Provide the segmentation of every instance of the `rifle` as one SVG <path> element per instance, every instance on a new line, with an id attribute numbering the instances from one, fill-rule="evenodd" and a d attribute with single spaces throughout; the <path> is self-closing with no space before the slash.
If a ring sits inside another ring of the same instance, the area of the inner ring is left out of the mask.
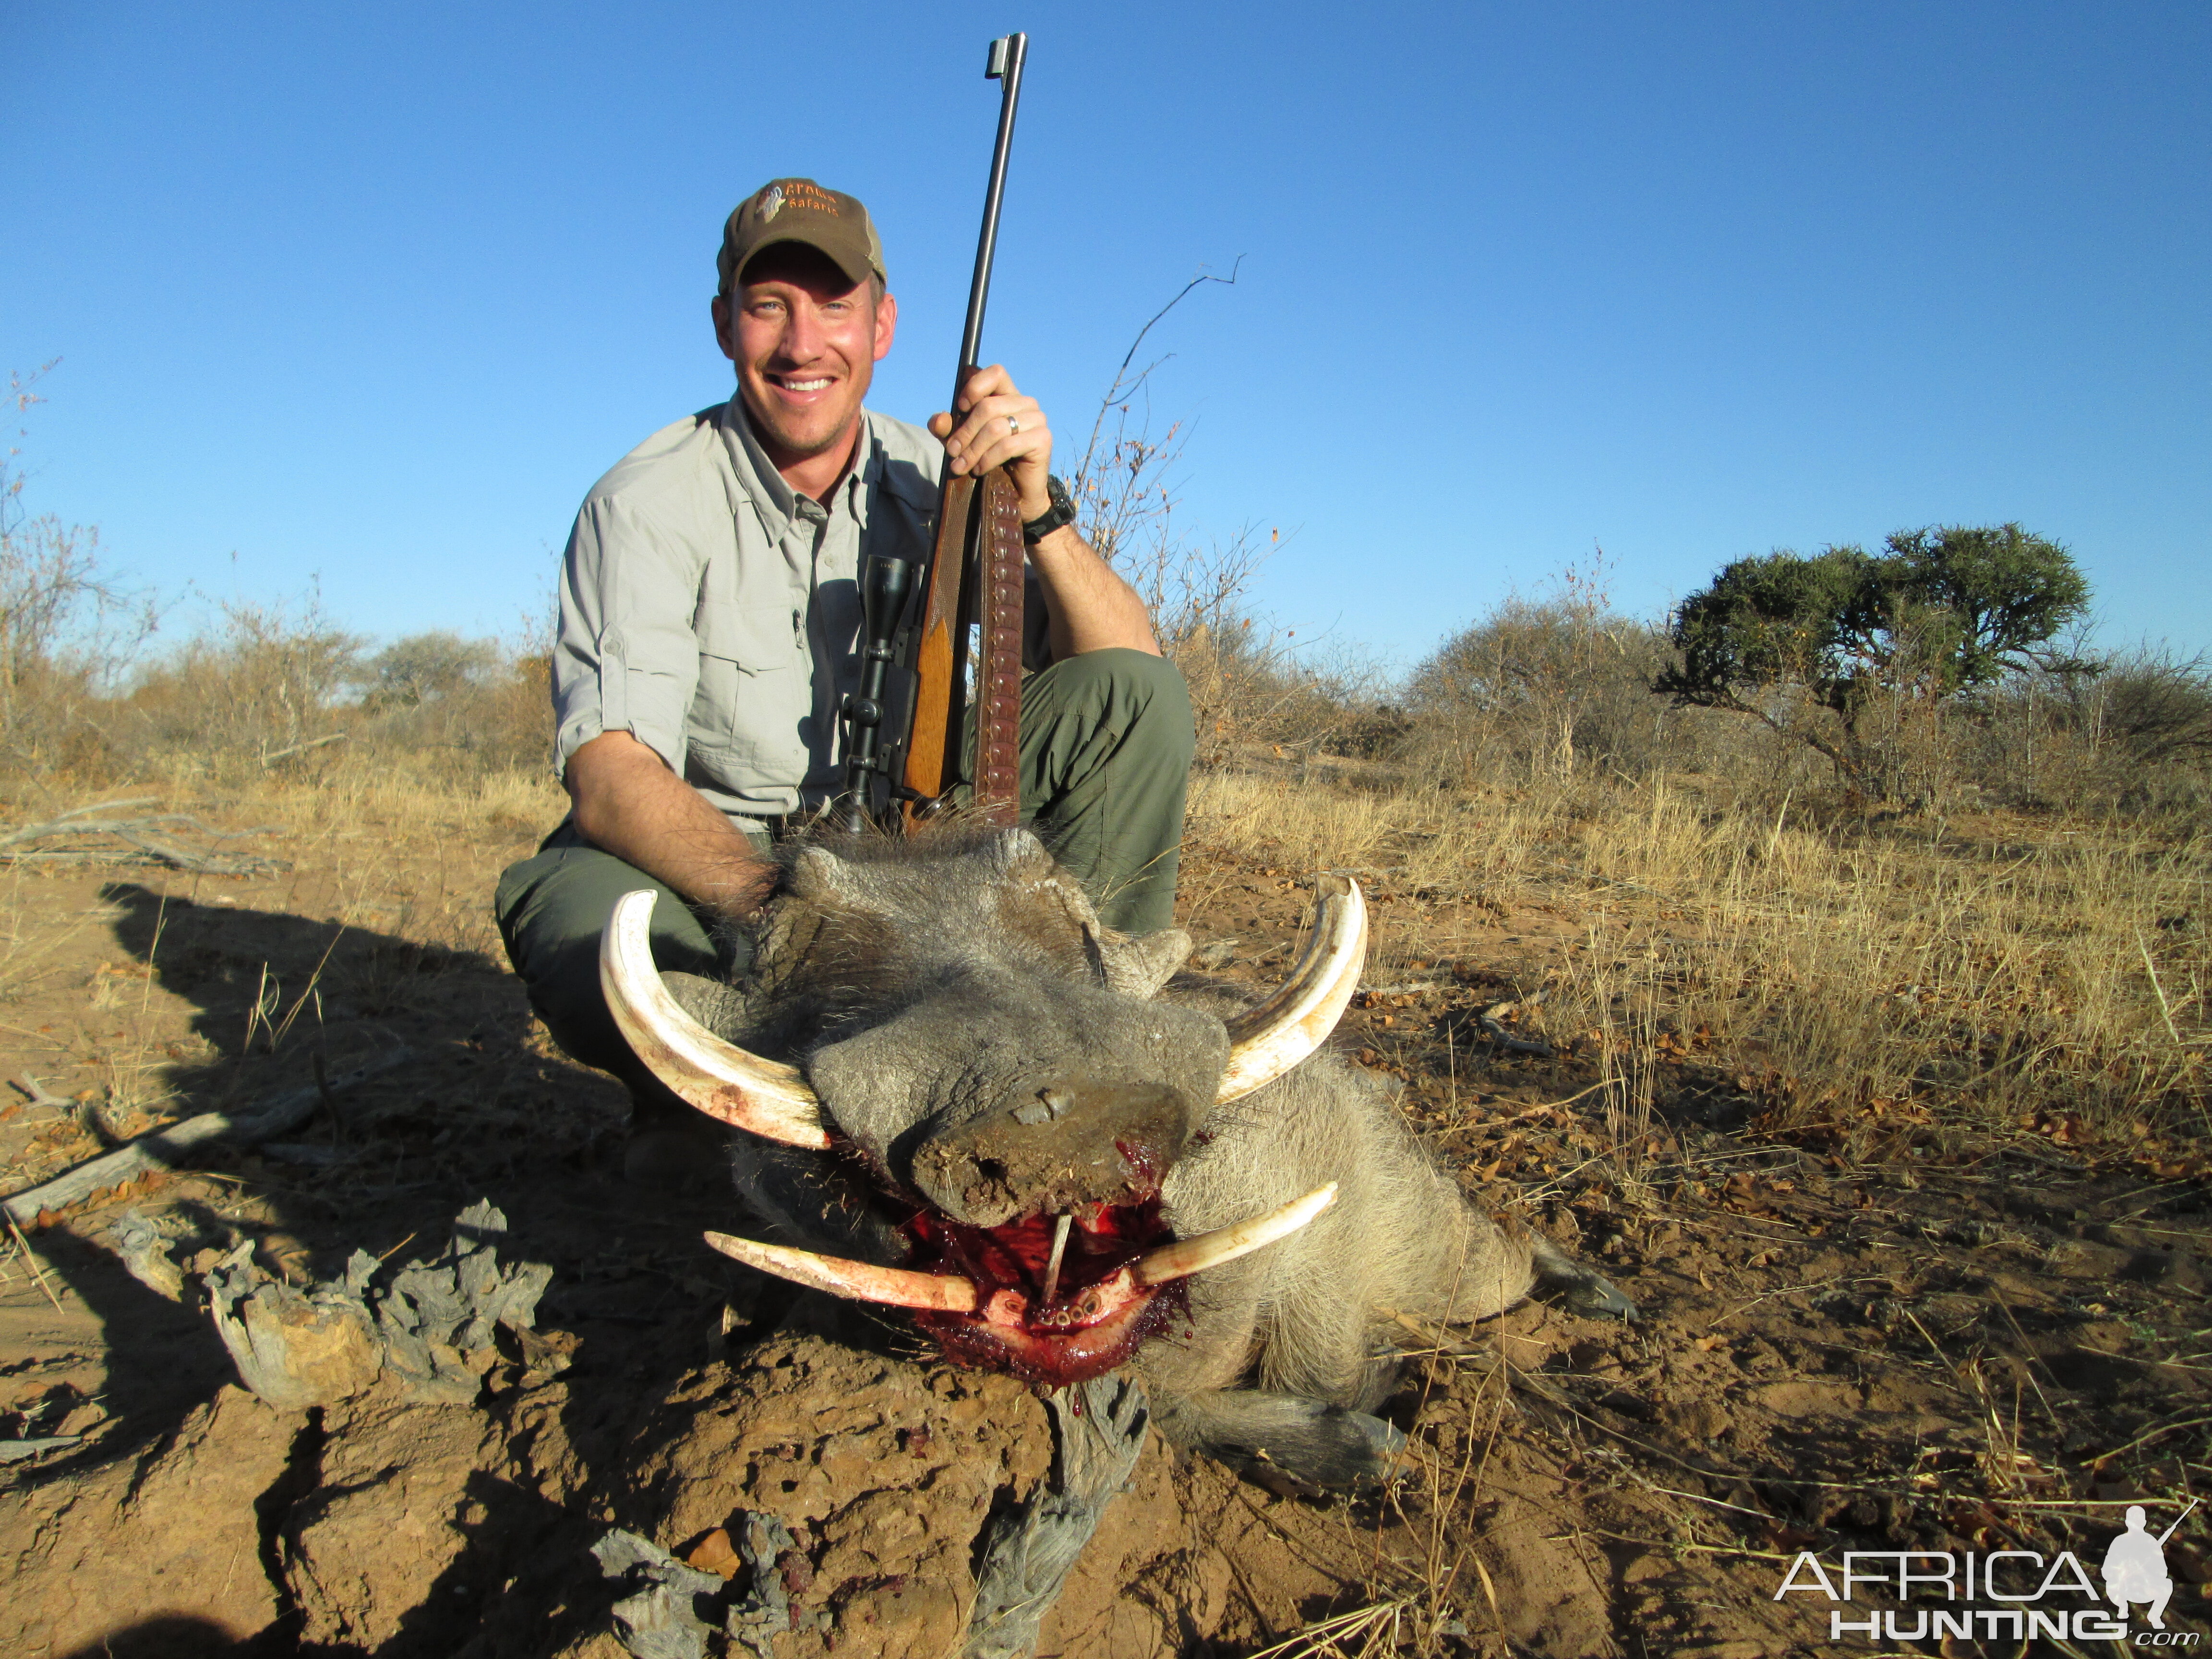
<path id="1" fill-rule="evenodd" d="M 951 474 L 948 458 L 931 555 L 926 565 L 872 554 L 860 577 L 864 621 L 860 689 L 842 700 L 846 777 L 833 816 L 850 833 L 901 821 L 908 828 L 941 811 L 957 774 L 965 709 L 971 625 L 980 625 L 980 660 L 976 665 L 976 807 L 988 823 L 1012 823 L 1019 790 L 1016 767 L 1024 556 L 1016 490 L 1003 467 L 978 478 Z M 991 41 L 985 76 L 1000 82 L 1001 103 L 952 401 L 957 424 L 958 394 L 977 368 L 1006 168 L 1026 49 L 1026 34 L 1017 33 Z"/>

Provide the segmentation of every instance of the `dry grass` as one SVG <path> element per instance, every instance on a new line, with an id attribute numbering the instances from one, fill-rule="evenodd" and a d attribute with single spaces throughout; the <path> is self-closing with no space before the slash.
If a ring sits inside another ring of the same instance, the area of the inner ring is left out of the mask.
<path id="1" fill-rule="evenodd" d="M 1281 776 L 1247 769 L 1200 778 L 1192 796 L 1192 839 L 1235 865 L 1351 870 L 1401 901 L 1385 910 L 1382 948 L 1398 962 L 1454 957 L 1510 907 L 1549 906 L 1575 923 L 1552 964 L 1541 1025 L 1554 1040 L 1587 1043 L 1618 1078 L 1623 1143 L 1639 1134 L 1652 1103 L 1654 1054 L 1692 1044 L 1736 1072 L 1776 1109 L 1776 1127 L 1803 1131 L 1826 1126 L 1864 1146 L 1888 1102 L 1977 1128 L 2034 1121 L 2058 1138 L 2206 1134 L 2206 988 L 2212 969 L 2204 924 L 2212 851 L 2200 835 L 2142 823 L 1995 816 L 1954 822 L 1822 817 L 1790 808 L 1757 815 L 1694 780 L 1472 796 L 1391 787 L 1286 788 Z M 1209 897 L 1202 874 L 1189 891 L 1201 917 Z"/>

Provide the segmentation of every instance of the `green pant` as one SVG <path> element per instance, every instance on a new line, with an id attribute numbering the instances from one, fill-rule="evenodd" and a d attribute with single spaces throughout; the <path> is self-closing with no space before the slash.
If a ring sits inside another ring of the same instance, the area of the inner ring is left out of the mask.
<path id="1" fill-rule="evenodd" d="M 1107 925 L 1137 934 L 1170 925 L 1194 727 L 1188 694 L 1177 670 L 1160 658 L 1119 648 L 1090 653 L 1048 666 L 1024 682 L 1019 742 L 1020 813 L 1082 884 Z M 597 974 L 599 938 L 619 896 L 642 888 L 657 891 L 651 942 L 661 969 L 723 977 L 744 969 L 744 941 L 710 934 L 713 921 L 646 873 L 587 844 L 567 821 L 532 855 L 505 871 L 494 896 L 496 917 L 510 959 L 555 1040 L 570 1056 L 643 1088 L 649 1085 L 604 1003 Z"/>

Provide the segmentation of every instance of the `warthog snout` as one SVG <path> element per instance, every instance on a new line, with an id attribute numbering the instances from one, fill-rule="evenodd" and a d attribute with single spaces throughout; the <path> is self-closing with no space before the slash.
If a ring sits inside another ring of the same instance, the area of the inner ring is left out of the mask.
<path id="1" fill-rule="evenodd" d="M 948 1216 L 970 1225 L 992 1228 L 1031 1212 L 1055 1216 L 1092 1205 L 1133 1205 L 1158 1197 L 1162 1178 L 1182 1151 L 1196 1110 L 1183 1091 L 1162 1084 L 1100 1080 L 1062 1075 L 1026 1090 L 1014 1103 L 925 1139 L 913 1152 L 912 1174 L 915 1186 Z"/>

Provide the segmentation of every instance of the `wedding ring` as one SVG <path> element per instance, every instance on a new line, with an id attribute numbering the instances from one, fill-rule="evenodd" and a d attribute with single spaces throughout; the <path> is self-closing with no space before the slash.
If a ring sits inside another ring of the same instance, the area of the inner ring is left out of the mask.
<path id="1" fill-rule="evenodd" d="M 1020 422 L 1018 417 L 1012 415 L 1007 415 L 1006 420 L 1010 434 L 1018 434 L 1021 429 Z"/>

